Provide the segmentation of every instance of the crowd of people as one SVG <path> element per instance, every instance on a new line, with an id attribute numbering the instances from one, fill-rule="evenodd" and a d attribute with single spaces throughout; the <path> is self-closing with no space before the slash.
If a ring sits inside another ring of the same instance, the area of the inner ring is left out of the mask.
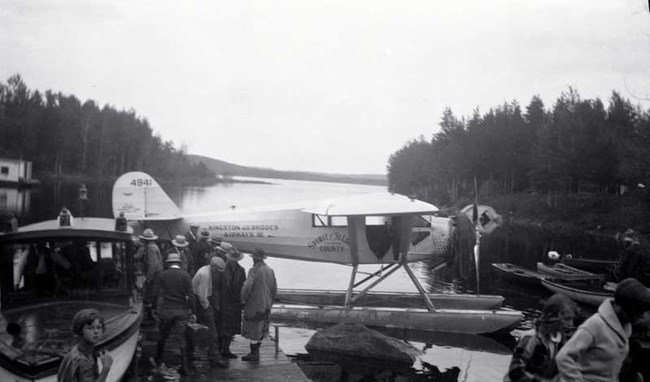
<path id="1" fill-rule="evenodd" d="M 177 371 L 185 375 L 193 364 L 195 348 L 194 328 L 201 331 L 201 337 L 207 339 L 209 363 L 213 367 L 228 368 L 227 359 L 239 358 L 229 349 L 234 336 L 239 334 L 250 340 L 250 353 L 242 356 L 243 361 L 259 361 L 259 349 L 261 341 L 268 332 L 270 310 L 277 291 L 277 285 L 273 270 L 265 263 L 266 255 L 262 249 L 256 249 L 251 255 L 254 264 L 248 275 L 239 263 L 243 255 L 237 248 L 204 230 L 198 232 L 198 226 L 191 226 L 188 234 L 176 236 L 167 247 L 158 245 L 158 237 L 152 229 L 145 229 L 139 237 L 141 244 L 135 255 L 138 272 L 144 279 L 142 287 L 145 312 L 143 325 L 158 325 L 159 337 L 154 358 L 157 367 L 163 368 L 165 353 L 171 347 L 181 353 L 181 362 Z M 74 333 L 78 335 L 80 341 L 65 358 L 60 367 L 58 377 L 60 381 L 104 381 L 112 364 L 112 359 L 109 353 L 98 356 L 102 365 L 101 374 L 93 354 L 94 345 L 101 336 L 104 328 L 103 318 L 95 310 L 86 309 L 77 313 L 73 320 Z"/>
<path id="2" fill-rule="evenodd" d="M 574 328 L 575 304 L 563 295 L 555 294 L 545 302 L 535 328 L 523 334 L 515 347 L 509 369 L 504 378 L 504 382 L 576 382 L 580 381 L 609 382 L 644 382 L 643 375 L 639 371 L 637 354 L 633 353 L 630 338 L 634 336 L 633 328 L 648 328 L 635 325 L 647 318 L 647 314 L 650 310 L 650 290 L 635 278 L 627 278 L 618 283 L 613 299 L 607 299 L 599 306 L 598 311 L 586 320 L 576 329 Z"/>
<path id="3" fill-rule="evenodd" d="M 237 248 L 204 230 L 198 231 L 198 226 L 193 225 L 185 236 L 176 236 L 167 250 L 161 251 L 156 242 L 158 238 L 151 229 L 145 229 L 140 238 L 144 243 L 135 254 L 136 261 L 141 262 L 144 281 L 145 323 L 154 321 L 158 323 L 160 334 L 155 357 L 156 366 L 162 366 L 165 350 L 168 342 L 181 352 L 180 372 L 185 374 L 192 365 L 195 347 L 193 334 L 187 322 L 198 322 L 207 332 L 209 361 L 211 366 L 224 368 L 228 366 L 226 359 L 238 358 L 229 348 L 235 334 L 241 334 L 251 341 L 250 353 L 241 358 L 245 361 L 258 361 L 260 341 L 268 331 L 270 310 L 277 291 L 277 286 L 274 272 L 265 262 L 266 255 L 263 250 L 257 249 L 251 254 L 254 264 L 247 277 L 244 268 L 238 263 L 244 256 Z"/>

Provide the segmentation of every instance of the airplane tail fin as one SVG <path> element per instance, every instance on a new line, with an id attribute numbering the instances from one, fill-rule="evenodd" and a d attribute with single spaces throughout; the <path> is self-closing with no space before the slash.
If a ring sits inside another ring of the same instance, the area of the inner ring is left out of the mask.
<path id="1" fill-rule="evenodd" d="M 182 218 L 180 210 L 178 208 L 165 192 L 153 178 L 144 172 L 129 172 L 119 177 L 113 186 L 112 199 L 113 213 L 116 218 L 120 212 L 123 212 L 127 220 L 172 220 Z"/>

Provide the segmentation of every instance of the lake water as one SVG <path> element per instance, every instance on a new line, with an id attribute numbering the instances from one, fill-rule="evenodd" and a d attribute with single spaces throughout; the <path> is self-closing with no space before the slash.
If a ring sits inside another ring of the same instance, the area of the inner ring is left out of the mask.
<path id="1" fill-rule="evenodd" d="M 454 368 L 460 369 L 458 381 L 493 382 L 501 381 L 508 367 L 514 338 L 509 335 L 498 338 L 464 335 L 430 334 L 408 337 L 409 342 L 423 352 L 419 359 L 408 371 L 388 372 L 375 368 L 370 380 L 442 380 L 435 376 L 435 367 L 442 372 Z M 265 183 L 243 183 L 221 184 L 210 187 L 197 187 L 177 188 L 162 186 L 184 213 L 206 212 L 236 207 L 240 208 L 341 196 L 379 191 L 383 191 L 384 187 L 302 181 L 258 179 Z M 542 260 L 548 249 L 576 250 L 578 244 L 572 245 L 570 240 L 556 240 L 556 244 L 539 234 L 528 237 L 525 233 L 513 231 L 506 227 L 501 227 L 490 236 L 484 238 L 482 242 L 480 269 L 480 294 L 502 294 L 506 299 L 505 306 L 524 311 L 525 318 L 519 329 L 531 328 L 531 321 L 537 314 L 542 300 L 549 295 L 544 290 L 526 289 L 506 283 L 495 277 L 491 267 L 491 262 L 510 262 L 534 267 L 535 262 Z M 0 214 L 3 209 L 18 212 L 21 224 L 55 217 L 61 205 L 66 205 L 78 216 L 77 202 L 79 183 L 44 184 L 34 190 L 18 191 L 0 188 Z M 269 258 L 267 262 L 274 270 L 280 288 L 345 289 L 349 280 L 350 267 L 340 265 Z M 476 293 L 477 283 L 473 273 L 461 272 L 457 269 L 445 268 L 434 272 L 424 263 L 417 263 L 412 267 L 416 275 L 429 292 Z M 310 363 L 304 346 L 314 332 L 313 328 L 281 327 L 280 332 L 280 347 L 286 354 L 297 357 L 301 366 L 307 375 L 319 375 L 318 380 L 327 381 L 327 365 Z M 88 184 L 90 202 L 85 206 L 87 215 L 112 217 L 110 198 L 112 185 L 107 183 Z M 377 290 L 407 291 L 416 292 L 415 288 L 404 271 L 400 270 L 377 287 Z M 241 263 L 247 271 L 253 263 L 246 256 Z M 357 380 L 353 371 L 347 380 Z M 365 267 L 365 270 L 376 271 L 376 267 Z M 331 382 L 340 380 L 332 376 Z"/>

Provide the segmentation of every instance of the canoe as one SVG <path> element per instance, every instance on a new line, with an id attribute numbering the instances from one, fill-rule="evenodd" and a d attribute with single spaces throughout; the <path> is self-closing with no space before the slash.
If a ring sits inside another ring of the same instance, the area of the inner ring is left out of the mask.
<path id="1" fill-rule="evenodd" d="M 522 267 L 509 263 L 492 263 L 493 268 L 497 270 L 499 275 L 505 279 L 520 284 L 536 287 L 542 286 L 541 285 L 540 281 L 548 277 L 548 276 L 540 272 Z"/>
<path id="2" fill-rule="evenodd" d="M 613 298 L 615 292 L 599 288 L 590 287 L 584 283 L 579 283 L 564 282 L 556 280 L 541 280 L 542 285 L 552 292 L 562 294 L 577 302 L 587 305 L 598 306 L 604 301 L 609 298 Z"/>
<path id="3" fill-rule="evenodd" d="M 276 302 L 282 304 L 291 304 L 325 306 L 343 306 L 345 302 L 346 291 L 342 290 L 285 289 L 279 289 L 276 298 Z M 436 294 L 430 293 L 429 297 L 437 309 L 468 309 L 483 310 L 496 309 L 502 306 L 504 297 L 495 295 L 444 294 Z M 408 292 L 369 292 L 356 300 L 354 306 L 361 306 L 405 308 L 425 308 L 422 298 L 418 293 Z"/>
<path id="4" fill-rule="evenodd" d="M 483 310 L 461 310 L 441 309 L 434 311 L 428 311 L 424 309 L 400 309 L 365 307 L 348 308 L 344 307 L 324 307 L 289 305 L 274 305 L 271 310 L 271 320 L 296 323 L 302 322 L 327 324 L 346 323 L 356 323 L 371 327 L 387 327 L 406 330 L 421 330 L 454 333 L 475 334 L 485 334 L 513 328 L 522 320 L 522 312 L 506 310 L 491 311 Z"/>
<path id="5" fill-rule="evenodd" d="M 558 279 L 569 281 L 581 280 L 584 281 L 602 281 L 604 277 L 603 275 L 596 274 L 560 263 L 557 263 L 552 266 L 547 265 L 541 262 L 537 262 L 537 271 L 548 276 Z"/>
<path id="6" fill-rule="evenodd" d="M 560 262 L 569 266 L 577 268 L 596 273 L 606 274 L 610 273 L 613 269 L 619 262 L 615 260 L 605 260 L 582 258 L 565 258 L 560 259 Z"/>
<path id="7" fill-rule="evenodd" d="M 98 218 L 76 218 L 72 226 L 60 226 L 56 219 L 20 227 L 16 232 L 0 233 L 0 263 L 10 265 L 0 267 L 0 278 L 3 282 L 0 321 L 0 381 L 25 381 L 54 382 L 62 359 L 77 342 L 71 328 L 72 317 L 81 309 L 96 308 L 105 319 L 105 331 L 96 346 L 97 351 L 108 350 L 114 361 L 106 381 L 121 381 L 133 363 L 139 337 L 139 329 L 142 318 L 142 303 L 135 286 L 132 231 L 115 231 L 115 220 Z M 41 254 L 50 260 L 45 262 L 46 278 L 35 273 Z M 17 324 L 21 331 L 17 337 L 6 332 L 9 323 Z"/>

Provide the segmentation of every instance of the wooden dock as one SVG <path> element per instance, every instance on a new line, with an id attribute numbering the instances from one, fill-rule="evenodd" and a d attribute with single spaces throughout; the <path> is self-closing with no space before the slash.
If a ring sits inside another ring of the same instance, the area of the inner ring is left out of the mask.
<path id="1" fill-rule="evenodd" d="M 207 355 L 207 348 L 202 344 L 196 344 L 193 366 L 189 371 L 189 375 L 181 377 L 177 370 L 180 363 L 180 352 L 176 349 L 172 349 L 169 343 L 164 358 L 167 366 L 157 370 L 153 362 L 158 336 L 158 330 L 156 325 L 152 326 L 141 326 L 141 349 L 137 366 L 128 381 L 204 381 L 209 380 L 281 382 L 292 381 L 310 381 L 295 362 L 290 359 L 277 347 L 274 338 L 266 338 L 260 347 L 260 362 L 246 362 L 241 360 L 241 356 L 249 354 L 249 340 L 237 335 L 231 345 L 231 351 L 240 358 L 224 361 L 229 363 L 229 368 L 220 368 L 210 367 Z"/>

